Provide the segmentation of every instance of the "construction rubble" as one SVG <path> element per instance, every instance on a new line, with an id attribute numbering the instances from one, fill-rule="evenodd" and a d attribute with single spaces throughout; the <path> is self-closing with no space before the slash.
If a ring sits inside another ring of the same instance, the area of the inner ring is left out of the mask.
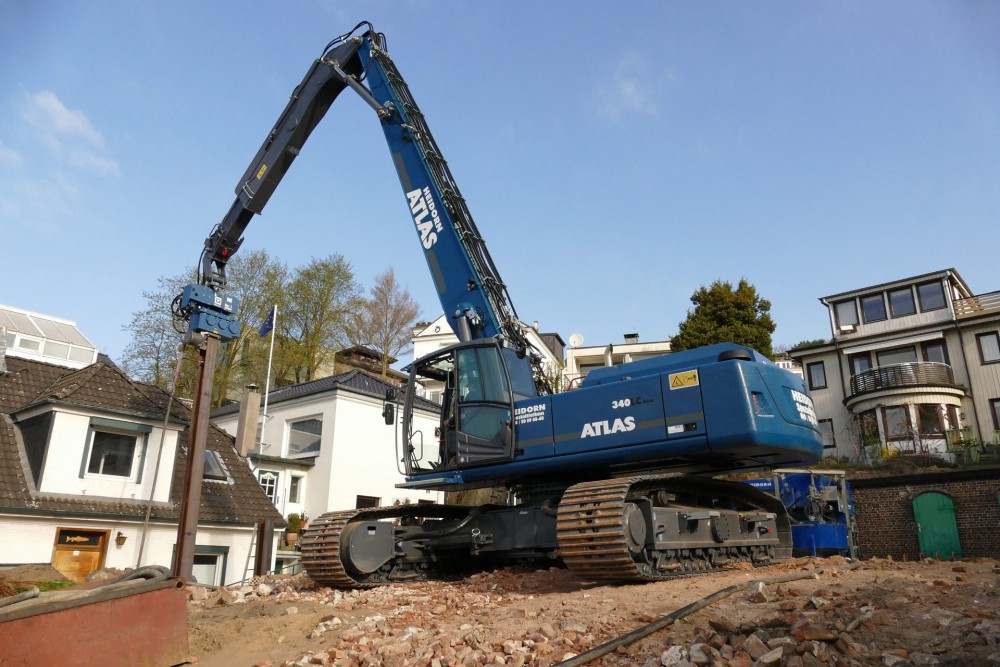
<path id="1" fill-rule="evenodd" d="M 994 563 L 864 561 L 849 570 L 847 560 L 797 559 L 768 569 L 743 568 L 711 575 L 645 584 L 618 586 L 577 581 L 567 570 L 501 570 L 451 582 L 427 582 L 351 591 L 317 588 L 303 576 L 216 589 L 190 587 L 192 661 L 203 665 L 389 667 L 470 667 L 488 665 L 545 667 L 587 658 L 587 652 L 661 619 L 665 615 L 735 583 L 748 586 L 636 642 L 620 645 L 586 664 L 680 667 L 961 666 L 1000 664 L 1000 600 L 995 584 L 1000 568 Z M 243 636 L 264 634 L 256 649 L 248 638 L 227 645 L 218 635 L 238 627 Z M 802 571 L 804 578 L 784 583 L 751 585 L 755 581 Z"/>

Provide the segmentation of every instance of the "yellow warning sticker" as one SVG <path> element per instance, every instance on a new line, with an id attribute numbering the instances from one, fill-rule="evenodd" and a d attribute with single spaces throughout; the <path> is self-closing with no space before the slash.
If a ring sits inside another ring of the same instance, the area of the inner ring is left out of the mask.
<path id="1" fill-rule="evenodd" d="M 267 169 L 268 168 L 266 164 L 263 164 L 257 173 L 256 177 L 258 180 L 262 178 Z"/>
<path id="2" fill-rule="evenodd" d="M 697 369 L 678 373 L 670 374 L 668 378 L 670 390 L 672 390 L 696 386 L 699 385 L 699 379 Z"/>

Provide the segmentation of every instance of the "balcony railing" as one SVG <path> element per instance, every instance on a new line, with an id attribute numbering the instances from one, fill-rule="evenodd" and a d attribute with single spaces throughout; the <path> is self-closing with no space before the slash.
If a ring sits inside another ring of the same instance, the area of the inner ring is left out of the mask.
<path id="1" fill-rule="evenodd" d="M 991 313 L 1000 312 L 1000 291 L 982 295 L 974 296 L 962 299 L 958 299 L 954 301 L 955 314 L 957 319 L 972 317 Z"/>
<path id="2" fill-rule="evenodd" d="M 946 364 L 935 362 L 912 362 L 878 367 L 861 372 L 851 377 L 851 396 L 881 389 L 911 386 L 928 385 L 944 385 L 955 386 L 954 374 L 951 367 Z"/>

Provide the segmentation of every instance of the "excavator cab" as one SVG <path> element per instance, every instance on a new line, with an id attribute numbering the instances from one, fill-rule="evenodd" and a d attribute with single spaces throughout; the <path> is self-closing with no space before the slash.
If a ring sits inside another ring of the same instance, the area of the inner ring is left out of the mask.
<path id="1" fill-rule="evenodd" d="M 407 475 L 439 469 L 457 469 L 511 459 L 514 451 L 513 415 L 515 401 L 536 395 L 529 360 L 493 339 L 473 341 L 452 346 L 415 362 L 410 369 L 409 388 L 423 388 L 424 398 L 418 397 L 416 391 L 408 391 L 404 411 L 404 433 L 408 434 L 406 463 Z M 438 402 L 438 421 L 433 433 L 428 432 L 427 420 L 414 419 L 414 410 L 430 409 L 428 399 Z"/>

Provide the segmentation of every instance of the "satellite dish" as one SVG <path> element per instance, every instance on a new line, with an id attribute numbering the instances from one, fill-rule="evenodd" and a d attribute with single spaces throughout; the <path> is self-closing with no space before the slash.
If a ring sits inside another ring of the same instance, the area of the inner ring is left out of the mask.
<path id="1" fill-rule="evenodd" d="M 572 347 L 579 347 L 584 342 L 584 338 L 582 334 L 578 333 L 572 333 L 569 338 L 569 345 Z"/>

